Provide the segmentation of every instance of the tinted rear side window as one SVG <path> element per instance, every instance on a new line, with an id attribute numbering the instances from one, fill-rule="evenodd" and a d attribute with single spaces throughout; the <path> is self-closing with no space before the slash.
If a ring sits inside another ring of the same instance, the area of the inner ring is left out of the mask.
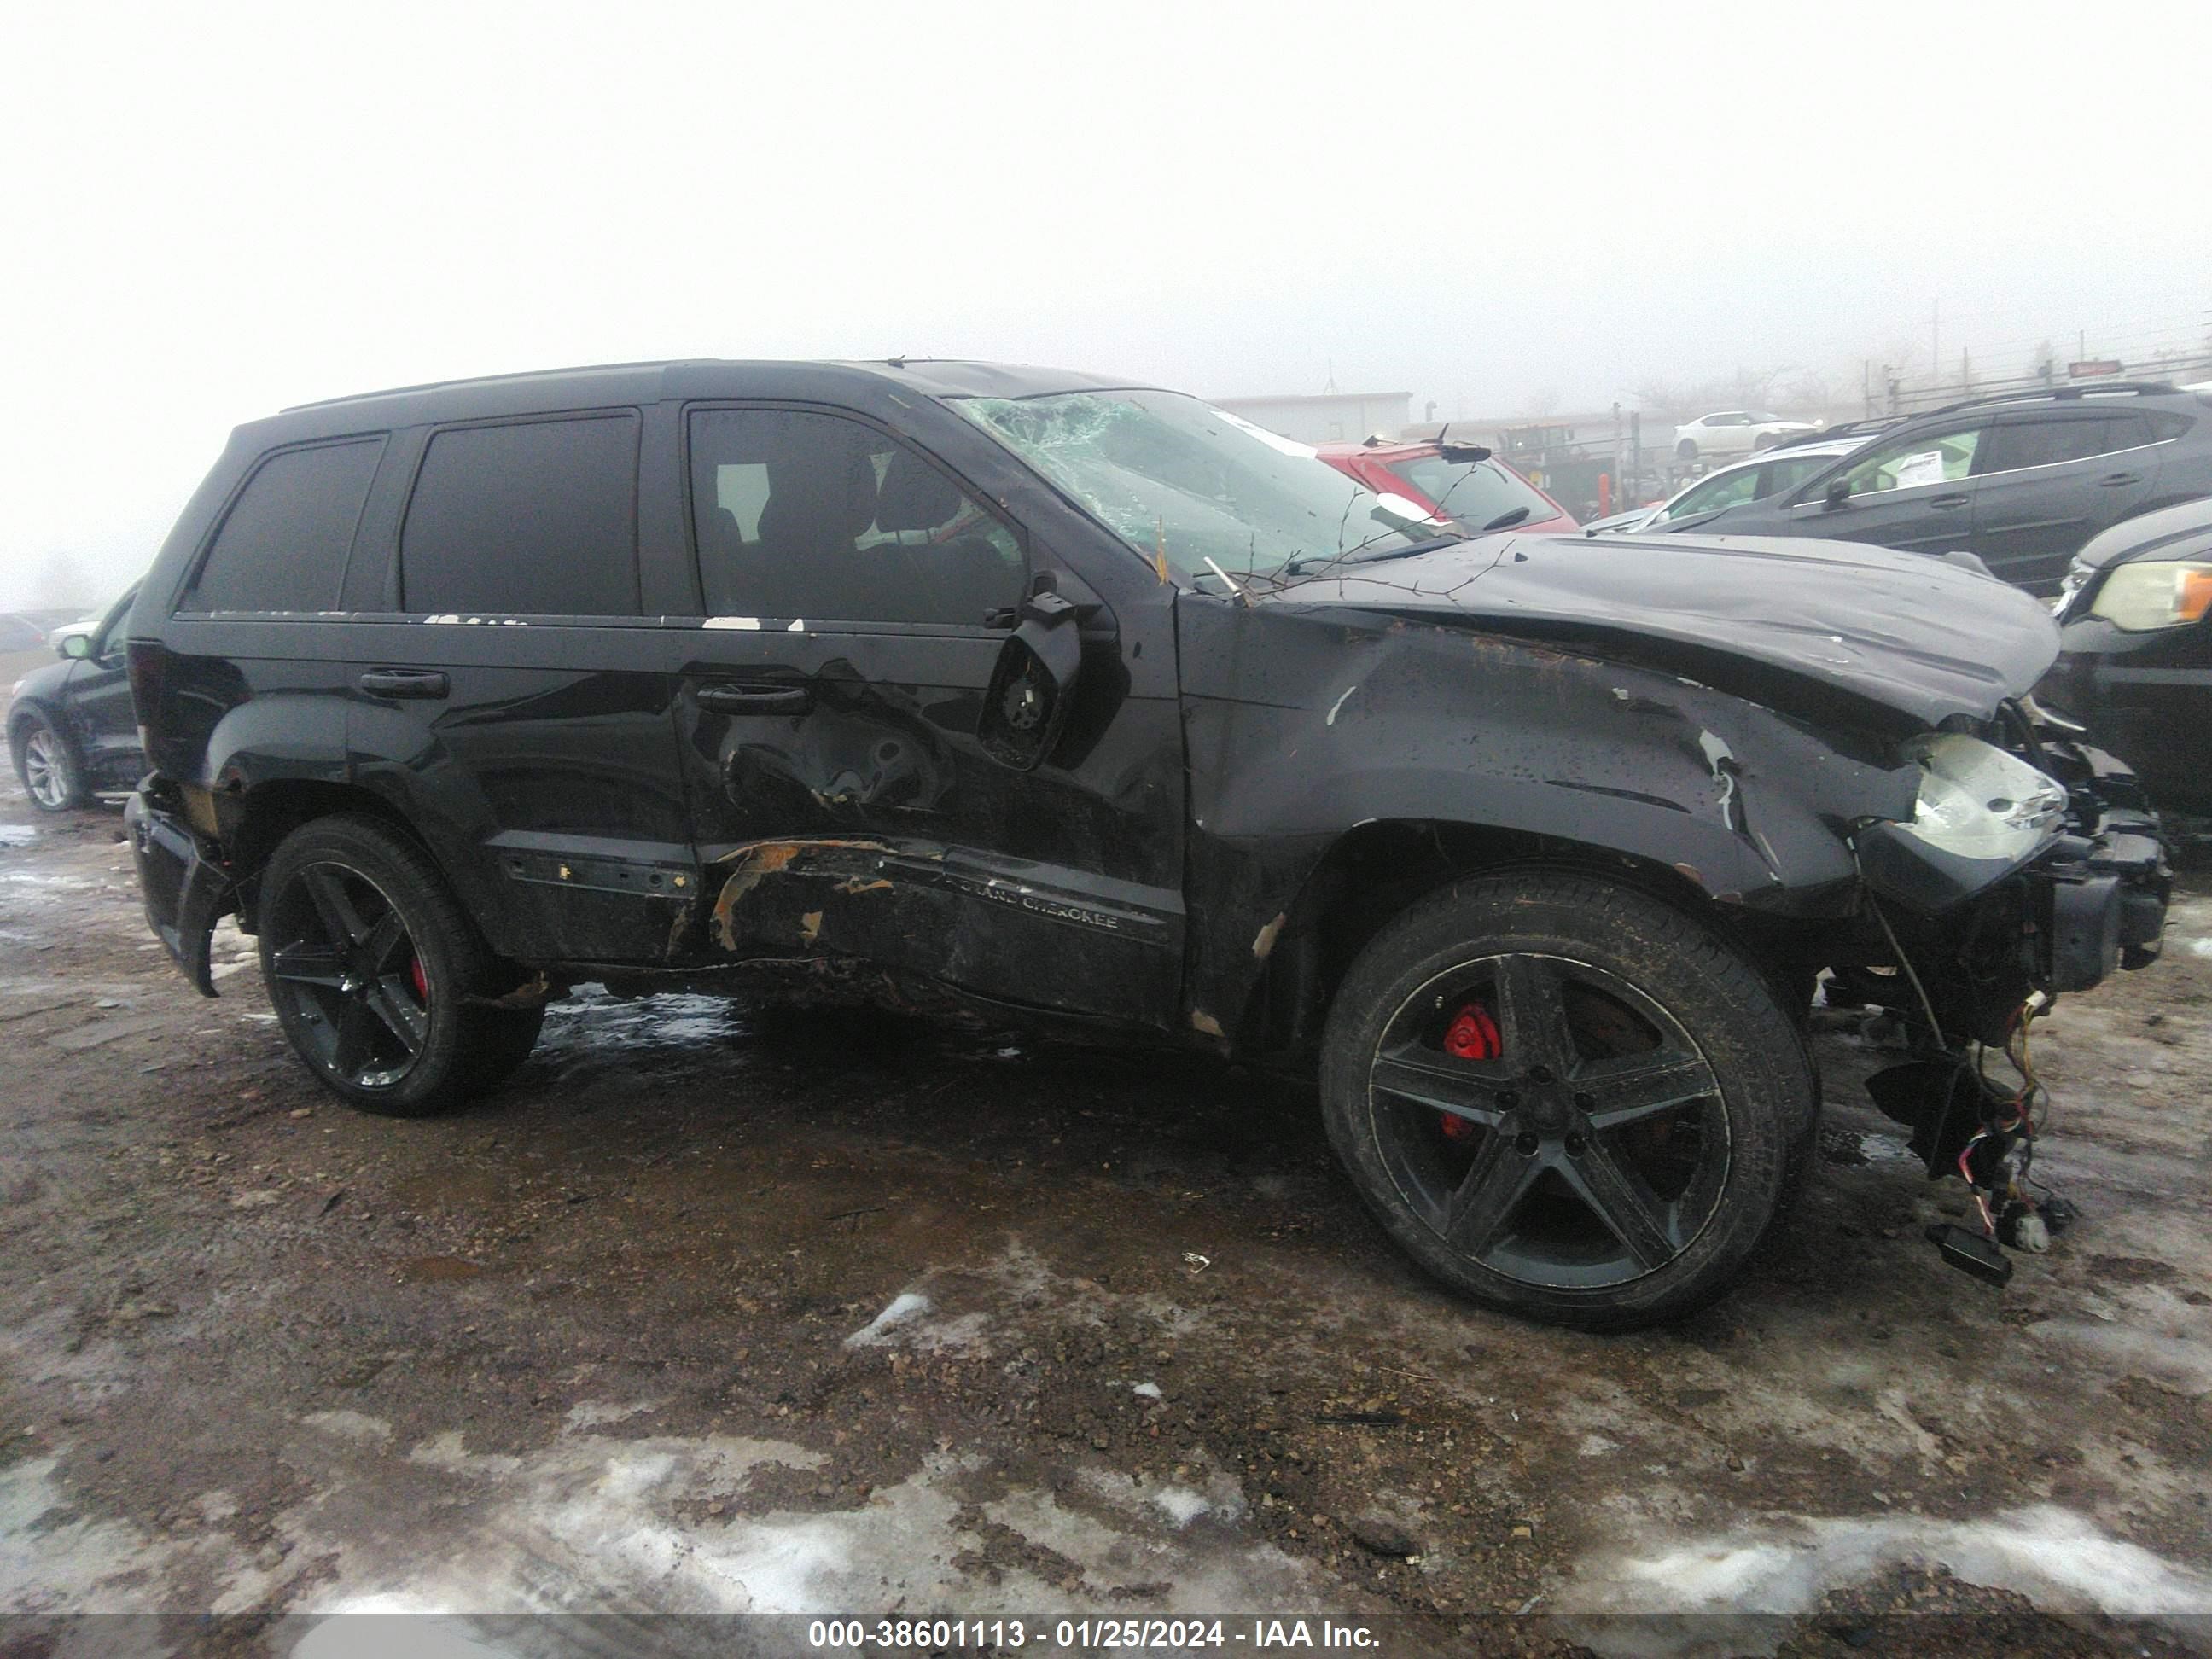
<path id="1" fill-rule="evenodd" d="M 2064 463 L 2137 446 L 2148 441 L 2148 428 L 2138 414 L 2123 413 L 2093 416 L 2069 416 L 2000 425 L 1993 430 L 1980 471 L 1988 473 Z"/>
<path id="2" fill-rule="evenodd" d="M 319 611 L 335 609 L 356 531 L 383 447 L 381 437 L 280 453 L 260 464 L 225 519 L 204 562 L 179 607 L 185 611 Z"/>
<path id="3" fill-rule="evenodd" d="M 428 448 L 407 513 L 401 540 L 401 606 L 421 612 L 613 616 L 639 614 L 635 550 L 637 417 L 625 413 L 449 430 L 436 434 Z"/>

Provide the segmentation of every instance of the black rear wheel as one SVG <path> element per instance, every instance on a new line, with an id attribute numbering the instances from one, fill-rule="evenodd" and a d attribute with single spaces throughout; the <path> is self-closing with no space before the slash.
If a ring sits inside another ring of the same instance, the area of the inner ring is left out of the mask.
<path id="1" fill-rule="evenodd" d="M 264 873 L 258 921 L 264 982 L 287 1038 L 325 1086 L 357 1108 L 390 1115 L 423 1115 L 450 1109 L 503 1078 L 522 1062 L 536 1036 L 543 1011 L 490 1007 L 482 999 L 499 988 L 496 965 L 426 856 L 400 836 L 368 819 L 336 816 L 305 825 L 282 842 Z"/>
<path id="2" fill-rule="evenodd" d="M 1694 919 L 1637 891 L 1576 875 L 1532 872 L 1460 882 L 1386 927 L 1352 967 L 1332 1010 L 1323 1065 L 1324 1107 L 1334 1143 L 1370 1207 L 1399 1243 L 1439 1278 L 1486 1302 L 1550 1321 L 1600 1328 L 1677 1317 L 1722 1292 L 1765 1234 L 1810 1141 L 1816 1098 L 1795 1030 L 1758 969 Z"/>

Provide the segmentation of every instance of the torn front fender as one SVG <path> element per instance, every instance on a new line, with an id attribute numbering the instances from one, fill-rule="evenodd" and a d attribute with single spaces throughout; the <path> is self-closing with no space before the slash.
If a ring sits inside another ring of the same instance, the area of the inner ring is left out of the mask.
<path id="1" fill-rule="evenodd" d="M 1281 915 L 1296 921 L 1307 882 L 1340 837 L 1371 823 L 1462 826 L 1534 845 L 1617 855 L 1666 871 L 1723 904 L 1784 917 L 1839 918 L 1856 904 L 1860 882 L 1848 836 L 1869 818 L 1911 817 L 1917 785 L 1913 769 L 1887 764 L 1875 738 L 1856 741 L 1674 674 L 1453 626 L 1337 608 L 1246 607 L 1188 596 L 1178 611 L 1193 806 L 1191 1006 L 1226 1020 L 1243 1007 L 1273 954 Z"/>

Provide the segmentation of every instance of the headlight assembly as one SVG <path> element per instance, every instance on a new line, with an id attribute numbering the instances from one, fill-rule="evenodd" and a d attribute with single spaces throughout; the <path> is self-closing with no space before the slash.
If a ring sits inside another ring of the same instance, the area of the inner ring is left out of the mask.
<path id="1" fill-rule="evenodd" d="M 1936 912 L 1977 893 L 2027 862 L 2048 844 L 2063 823 L 2067 796 L 2058 782 L 2014 756 L 1981 740 L 1957 734 L 1927 733 L 1903 745 L 1903 757 L 1920 769 L 1914 817 L 1909 820 L 1869 824 L 1855 840 L 1862 873 L 1875 890 L 1921 911 Z"/>
<path id="2" fill-rule="evenodd" d="M 2091 614 L 2105 618 L 2125 631 L 2149 631 L 2199 622 L 2212 607 L 2212 560 L 2140 561 L 2112 568 L 2089 607 Z"/>
<path id="3" fill-rule="evenodd" d="M 1903 753 L 1923 769 L 1915 816 L 1904 832 L 1942 851 L 1972 859 L 2020 862 L 2038 849 L 2058 825 L 2067 803 L 2063 790 L 2054 780 L 2014 757 L 1980 740 L 1956 734 L 1929 734 L 1906 743 Z"/>

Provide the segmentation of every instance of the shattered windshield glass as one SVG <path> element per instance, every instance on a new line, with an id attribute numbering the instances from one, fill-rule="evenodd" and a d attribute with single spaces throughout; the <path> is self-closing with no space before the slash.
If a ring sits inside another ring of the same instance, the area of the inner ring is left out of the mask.
<path id="1" fill-rule="evenodd" d="M 1158 391 L 1115 391 L 1011 399 L 964 398 L 951 404 L 1096 516 L 1149 562 L 1162 554 L 1171 574 L 1203 579 L 1209 558 L 1231 575 L 1280 576 L 1358 548 L 1384 554 L 1444 529 L 1407 501 L 1394 504 L 1319 459 L 1311 448 L 1277 436 L 1189 396 Z"/>

